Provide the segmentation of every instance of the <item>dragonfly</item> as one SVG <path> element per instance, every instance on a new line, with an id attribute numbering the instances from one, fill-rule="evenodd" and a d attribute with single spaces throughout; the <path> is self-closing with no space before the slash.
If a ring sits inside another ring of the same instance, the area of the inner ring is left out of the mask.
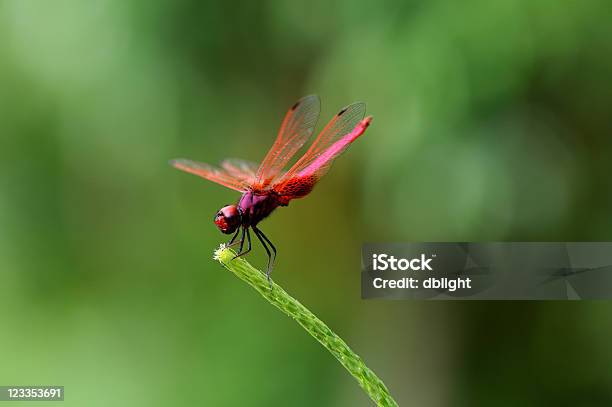
<path id="1" fill-rule="evenodd" d="M 286 206 L 293 200 L 307 196 L 318 182 L 329 170 L 334 160 L 365 132 L 372 120 L 371 116 L 364 118 L 366 108 L 364 102 L 356 102 L 341 109 L 317 136 L 304 154 L 291 166 L 286 170 L 289 162 L 311 137 L 313 133 L 320 114 L 320 98 L 314 94 L 299 99 L 287 112 L 282 122 L 277 138 L 260 165 L 245 160 L 237 159 L 229 159 L 222 161 L 220 168 L 204 163 L 181 158 L 169 161 L 171 165 L 178 169 L 198 176 L 242 193 L 237 203 L 224 206 L 214 215 L 214 223 L 223 234 L 234 234 L 226 247 L 240 246 L 234 259 L 250 252 L 252 248 L 250 229 L 251 229 L 267 253 L 268 259 L 266 274 L 269 283 L 271 284 L 270 276 L 276 259 L 277 250 L 274 245 L 258 226 L 261 221 L 269 216 L 276 208 Z"/>

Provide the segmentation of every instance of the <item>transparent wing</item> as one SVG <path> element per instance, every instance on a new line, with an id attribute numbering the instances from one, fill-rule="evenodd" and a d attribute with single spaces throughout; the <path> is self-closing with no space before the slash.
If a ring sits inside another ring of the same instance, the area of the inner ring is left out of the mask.
<path id="1" fill-rule="evenodd" d="M 221 166 L 228 174 L 249 184 L 254 183 L 256 178 L 256 172 L 258 167 L 256 163 L 250 161 L 239 159 L 234 158 L 232 159 L 227 159 L 222 162 Z"/>
<path id="2" fill-rule="evenodd" d="M 365 104 L 361 102 L 356 102 L 340 110 L 317 137 L 309 149 L 275 184 L 279 185 L 293 179 L 308 177 L 312 177 L 314 182 L 324 175 L 331 166 L 332 162 L 336 158 L 358 137 L 365 131 L 372 118 L 362 120 L 365 114 Z"/>
<path id="3" fill-rule="evenodd" d="M 186 159 L 176 159 L 169 162 L 171 165 L 180 170 L 193 174 L 238 191 L 243 192 L 247 189 L 248 185 L 245 181 L 230 174 L 228 171 L 214 167 L 205 163 L 197 162 Z"/>
<path id="4" fill-rule="evenodd" d="M 318 96 L 314 95 L 310 95 L 299 100 L 288 110 L 282 123 L 276 140 L 259 167 L 256 174 L 256 182 L 261 186 L 266 186 L 272 183 L 278 176 L 287 163 L 304 144 L 312 134 L 320 113 L 320 101 Z"/>

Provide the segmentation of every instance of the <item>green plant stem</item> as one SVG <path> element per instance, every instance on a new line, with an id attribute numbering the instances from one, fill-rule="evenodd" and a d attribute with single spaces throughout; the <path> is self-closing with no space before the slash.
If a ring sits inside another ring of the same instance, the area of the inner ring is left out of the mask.
<path id="1" fill-rule="evenodd" d="M 368 368 L 360 357 L 351 350 L 347 344 L 324 323 L 298 301 L 287 293 L 284 289 L 273 282 L 271 288 L 264 273 L 256 269 L 245 260 L 241 258 L 233 259 L 236 253 L 222 245 L 215 253 L 214 258 L 219 261 L 222 265 L 242 280 L 246 282 L 257 291 L 269 302 L 280 310 L 294 319 L 312 336 L 320 342 L 355 378 L 361 387 L 378 406 L 398 406 L 383 383 L 373 371 Z"/>

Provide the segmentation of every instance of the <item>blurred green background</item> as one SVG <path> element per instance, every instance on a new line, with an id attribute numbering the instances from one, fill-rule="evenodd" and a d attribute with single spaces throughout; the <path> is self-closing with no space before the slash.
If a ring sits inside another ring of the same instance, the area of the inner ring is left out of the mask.
<path id="1" fill-rule="evenodd" d="M 52 384 L 66 386 L 66 406 L 369 406 L 369 401 L 351 377 L 313 339 L 212 260 L 212 251 L 225 239 L 211 222 L 216 209 L 239 198 L 237 193 L 168 167 L 166 160 L 181 156 L 214 164 L 229 156 L 259 161 L 271 145 L 286 109 L 303 94 L 318 93 L 324 103 L 319 128 L 342 106 L 363 99 L 375 120 L 368 132 L 344 155 L 310 196 L 279 210 L 261 226 L 280 250 L 274 278 L 337 331 L 385 381 L 401 406 L 612 406 L 612 304 L 608 302 L 460 302 L 362 301 L 359 288 L 360 248 L 363 241 L 549 241 L 612 240 L 612 119 L 612 15 L 609 1 L 425 1 L 205 2 L 193 0 L 155 1 L 0 0 L 0 385 Z M 266 264 L 260 247 L 249 258 L 256 266 Z"/>

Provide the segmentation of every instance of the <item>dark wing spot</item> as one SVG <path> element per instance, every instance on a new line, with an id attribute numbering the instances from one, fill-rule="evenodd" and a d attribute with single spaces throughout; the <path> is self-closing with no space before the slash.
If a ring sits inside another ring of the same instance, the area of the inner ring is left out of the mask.
<path id="1" fill-rule="evenodd" d="M 337 115 L 338 117 L 345 113 L 348 109 L 348 107 L 345 107 L 343 108 L 339 111 Z"/>
<path id="2" fill-rule="evenodd" d="M 291 108 L 290 110 L 293 111 L 300 105 L 301 101 L 297 101 Z"/>

